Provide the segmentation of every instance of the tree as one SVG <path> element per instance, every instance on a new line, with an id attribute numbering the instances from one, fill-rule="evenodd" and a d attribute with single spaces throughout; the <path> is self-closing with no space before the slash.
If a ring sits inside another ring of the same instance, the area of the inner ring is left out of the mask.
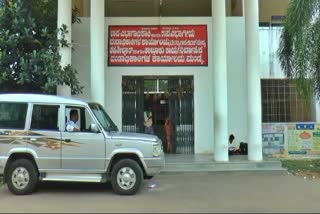
<path id="1" fill-rule="evenodd" d="M 77 94 L 82 92 L 82 88 L 77 79 L 77 71 L 69 65 L 64 68 L 60 66 L 59 44 L 66 46 L 70 45 L 65 41 L 63 36 L 68 30 L 65 25 L 57 30 L 57 0 L 0 0 L 0 92 L 18 92 L 45 93 L 54 94 L 56 91 L 56 86 L 62 84 L 70 85 L 73 94 Z M 62 39 L 58 41 L 57 36 L 59 32 L 62 36 Z M 79 21 L 75 17 L 73 21 Z M 75 14 L 78 11 L 74 10 Z"/>
<path id="2" fill-rule="evenodd" d="M 310 102 L 310 96 L 315 95 L 320 99 L 320 15 L 320 0 L 292 0 L 289 5 L 286 17 L 284 21 L 284 27 L 281 36 L 280 45 L 278 51 L 281 66 L 287 77 L 295 80 L 299 94 L 308 102 Z"/>

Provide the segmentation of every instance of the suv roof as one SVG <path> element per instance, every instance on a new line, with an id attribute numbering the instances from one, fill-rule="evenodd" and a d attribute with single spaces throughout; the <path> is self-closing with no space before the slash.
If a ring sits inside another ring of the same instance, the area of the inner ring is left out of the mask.
<path id="1" fill-rule="evenodd" d="M 0 102 L 12 102 L 41 103 L 45 103 L 64 104 L 68 104 L 85 105 L 88 103 L 87 101 L 78 99 L 65 97 L 52 95 L 31 94 L 0 94 Z"/>

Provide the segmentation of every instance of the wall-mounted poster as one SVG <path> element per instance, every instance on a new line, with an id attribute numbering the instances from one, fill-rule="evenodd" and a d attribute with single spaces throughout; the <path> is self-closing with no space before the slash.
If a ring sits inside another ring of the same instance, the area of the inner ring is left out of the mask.
<path id="1" fill-rule="evenodd" d="M 288 139 L 288 146 L 289 154 L 293 155 L 298 154 L 306 154 L 312 150 L 313 134 L 315 126 L 314 124 L 302 124 L 298 123 L 300 124 L 296 124 L 295 130 L 288 130 L 288 136 L 290 136 Z"/>
<path id="2" fill-rule="evenodd" d="M 267 134 L 263 134 L 263 152 L 265 155 L 272 156 L 285 156 L 286 154 L 286 152 L 284 140 L 284 134 L 282 133 L 269 133 Z"/>
<path id="3" fill-rule="evenodd" d="M 208 66 L 207 28 L 207 25 L 173 25 L 147 26 L 109 26 L 108 57 L 108 65 L 111 66 Z"/>
<path id="4" fill-rule="evenodd" d="M 263 148 L 263 154 L 268 156 L 277 157 L 285 157 L 287 154 L 285 142 L 285 130 L 286 124 L 263 124 L 263 134 L 262 138 Z"/>
<path id="5" fill-rule="evenodd" d="M 320 124 L 310 123 L 304 123 L 272 124 L 263 124 L 263 154 L 274 157 L 286 157 L 286 155 L 292 156 L 309 155 L 313 155 L 317 156 L 320 155 Z M 283 138 L 283 143 L 281 142 Z"/>
<path id="6" fill-rule="evenodd" d="M 316 154 L 320 154 L 320 133 L 319 131 L 315 131 L 313 134 L 312 150 L 311 152 L 310 150 L 311 153 Z"/>

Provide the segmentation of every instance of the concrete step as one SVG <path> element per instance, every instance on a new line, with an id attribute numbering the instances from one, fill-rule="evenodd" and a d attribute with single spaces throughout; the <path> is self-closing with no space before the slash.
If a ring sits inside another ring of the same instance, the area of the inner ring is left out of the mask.
<path id="1" fill-rule="evenodd" d="M 166 163 L 165 168 L 161 171 L 164 172 L 203 172 L 226 171 L 267 171 L 284 172 L 286 171 L 282 166 L 280 161 L 270 161 L 256 162 L 244 161 L 241 161 L 237 162 L 226 162 L 228 163 L 220 162 L 205 162 L 183 163 Z"/>

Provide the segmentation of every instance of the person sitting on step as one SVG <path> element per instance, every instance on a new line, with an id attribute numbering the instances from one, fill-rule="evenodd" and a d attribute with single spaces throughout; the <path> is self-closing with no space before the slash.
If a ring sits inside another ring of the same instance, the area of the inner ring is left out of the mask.
<path id="1" fill-rule="evenodd" d="M 240 150 L 236 148 L 235 143 L 235 137 L 232 133 L 229 137 L 229 143 L 228 147 L 229 155 L 240 154 Z"/>

